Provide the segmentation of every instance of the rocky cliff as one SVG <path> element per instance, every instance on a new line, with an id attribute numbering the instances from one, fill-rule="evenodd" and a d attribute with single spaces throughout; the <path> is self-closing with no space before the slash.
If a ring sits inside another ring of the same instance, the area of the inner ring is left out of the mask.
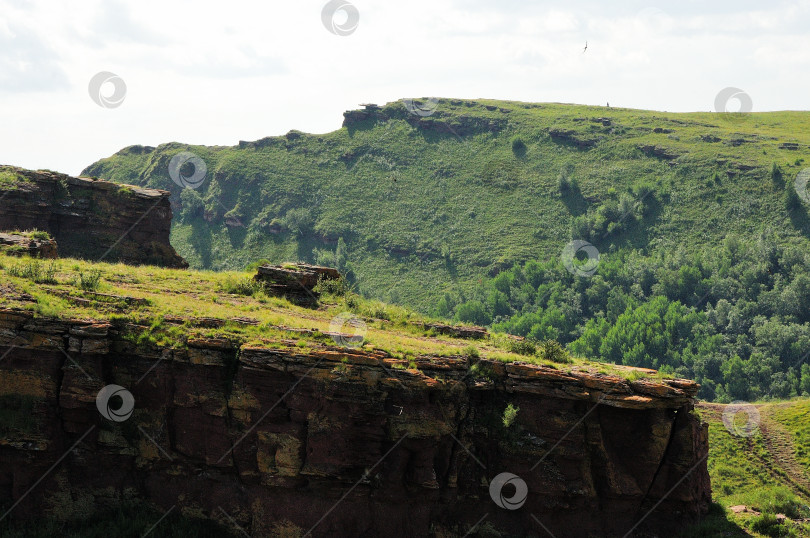
<path id="1" fill-rule="evenodd" d="M 90 178 L 79 178 L 48 171 L 33 171 L 12 167 L 2 166 L 0 173 L 0 230 L 27 230 L 36 229 L 48 232 L 57 242 L 61 256 L 104 261 L 120 261 L 132 264 L 149 264 L 170 267 L 188 267 L 187 263 L 175 252 L 169 242 L 172 213 L 169 201 L 170 192 L 118 184 Z"/>
<path id="2" fill-rule="evenodd" d="M 145 328 L 123 323 L 47 319 L 19 310 L 0 310 L 0 507 L 11 507 L 14 518 L 82 513 L 129 498 L 144 498 L 162 508 L 217 520 L 255 536 L 466 536 L 548 536 L 626 536 L 668 535 L 704 514 L 711 500 L 706 464 L 708 432 L 692 412 L 697 385 L 683 380 L 628 379 L 582 370 L 464 358 L 418 356 L 409 363 L 378 351 L 281 340 L 270 346 L 240 345 L 227 339 L 189 336 L 184 346 L 136 345 L 134 336 Z"/>

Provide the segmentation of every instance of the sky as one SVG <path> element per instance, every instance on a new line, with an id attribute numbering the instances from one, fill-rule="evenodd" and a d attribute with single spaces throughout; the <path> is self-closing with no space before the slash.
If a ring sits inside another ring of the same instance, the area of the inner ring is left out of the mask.
<path id="1" fill-rule="evenodd" d="M 172 141 L 223 146 L 299 130 L 316 134 L 339 129 L 343 112 L 369 102 L 381 104 L 409 97 L 487 98 L 538 102 L 561 102 L 673 111 L 712 111 L 718 94 L 730 86 L 747 94 L 753 111 L 810 109 L 810 0 L 765 1 L 628 1 L 412 0 L 406 3 L 377 0 L 208 1 L 162 0 L 119 1 L 115 0 L 0 0 L 0 163 L 77 174 L 88 165 L 131 144 L 156 145 Z M 727 110 L 736 110 L 744 100 L 730 100 Z"/>

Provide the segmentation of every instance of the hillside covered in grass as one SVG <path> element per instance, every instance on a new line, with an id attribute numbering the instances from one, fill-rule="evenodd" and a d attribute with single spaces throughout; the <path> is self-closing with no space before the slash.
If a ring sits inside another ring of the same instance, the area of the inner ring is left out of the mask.
<path id="1" fill-rule="evenodd" d="M 810 256 L 806 158 L 810 151 L 809 112 L 779 112 L 750 114 L 670 113 L 571 105 L 441 99 L 415 108 L 407 101 L 347 112 L 343 128 L 320 136 L 294 132 L 234 146 L 209 148 L 172 143 L 153 148 L 132 146 L 87 168 L 85 174 L 171 190 L 176 213 L 171 242 L 195 268 L 238 269 L 255 259 L 312 261 L 340 267 L 361 295 L 407 305 L 437 317 L 488 326 L 535 341 L 557 340 L 577 355 L 595 360 L 656 369 L 699 381 L 703 398 L 724 402 L 810 395 L 810 367 L 806 362 L 810 341 Z M 208 174 L 192 186 L 170 179 L 171 160 L 186 150 L 201 158 L 195 168 L 190 162 L 181 174 L 193 178 L 200 169 Z M 598 258 L 584 261 L 582 248 L 567 264 L 562 258 L 572 241 L 593 245 Z"/>
<path id="2" fill-rule="evenodd" d="M 746 114 L 672 113 L 572 105 L 442 99 L 415 109 L 402 101 L 348 114 L 343 128 L 319 136 L 296 132 L 229 147 L 189 146 L 178 141 L 154 147 L 132 146 L 89 166 L 83 173 L 119 182 L 172 190 L 176 215 L 171 242 L 193 267 L 217 270 L 240 269 L 255 259 L 315 261 L 337 266 L 349 272 L 363 294 L 433 312 L 444 293 L 467 298 L 482 279 L 529 260 L 558 259 L 570 239 L 590 240 L 604 255 L 626 247 L 649 253 L 718 245 L 729 234 L 752 237 L 771 229 L 785 240 L 804 245 L 810 227 L 805 213 L 786 210 L 784 199 L 810 151 L 810 113 L 792 112 Z M 194 180 L 193 188 L 183 188 L 169 177 L 171 158 L 187 150 L 204 161 L 206 176 L 198 182 L 192 162 L 180 172 Z M 776 164 L 778 179 L 771 179 Z"/>
<path id="3" fill-rule="evenodd" d="M 702 404 L 697 408 L 701 418 L 709 424 L 710 449 L 708 463 L 712 484 L 712 496 L 715 504 L 711 513 L 702 524 L 685 535 L 690 537 L 737 536 L 800 537 L 810 535 L 810 463 L 807 456 L 810 399 L 800 399 L 790 401 L 751 405 L 757 412 L 749 416 L 743 411 L 732 417 L 727 413 L 725 425 L 723 416 L 728 406 L 713 404 Z M 747 420 L 754 426 L 749 433 L 744 433 Z"/>

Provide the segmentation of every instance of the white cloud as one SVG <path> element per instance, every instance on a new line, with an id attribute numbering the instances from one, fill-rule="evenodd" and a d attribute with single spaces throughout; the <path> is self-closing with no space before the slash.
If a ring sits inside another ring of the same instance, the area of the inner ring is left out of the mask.
<path id="1" fill-rule="evenodd" d="M 213 1 L 143 0 L 136 3 L 83 0 L 64 5 L 46 0 L 0 0 L 0 87 L 3 128 L 0 132 L 0 162 L 75 172 L 131 143 L 156 144 L 168 141 L 228 145 L 298 129 L 319 133 L 339 128 L 343 111 L 362 102 L 384 102 L 410 96 L 485 97 L 533 101 L 562 101 L 678 111 L 712 109 L 715 93 L 727 86 L 743 87 L 752 97 L 755 109 L 807 109 L 806 92 L 796 91 L 810 83 L 810 49 L 805 28 L 810 20 L 810 0 L 769 4 L 747 0 L 706 3 L 695 0 L 662 4 L 632 0 L 619 6 L 593 0 L 578 2 L 415 0 L 406 4 L 371 0 L 354 1 L 361 15 L 358 29 L 346 38 L 331 34 L 320 21 L 324 0 L 305 0 L 283 3 L 254 0 Z M 88 97 L 87 83 L 99 71 L 113 71 L 126 81 L 128 93 L 122 107 L 102 109 Z"/>

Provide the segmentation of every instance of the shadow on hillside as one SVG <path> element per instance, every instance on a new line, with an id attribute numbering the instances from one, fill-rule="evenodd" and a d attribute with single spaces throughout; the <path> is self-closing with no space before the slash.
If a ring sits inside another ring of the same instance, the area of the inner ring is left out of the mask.
<path id="1" fill-rule="evenodd" d="M 751 535 L 730 518 L 724 509 L 720 504 L 715 502 L 710 507 L 709 512 L 701 522 L 688 528 L 677 536 L 680 538 L 712 538 L 720 536 L 732 538 L 741 537 L 750 537 Z"/>
<path id="2" fill-rule="evenodd" d="M 810 217 L 805 207 L 802 207 L 790 210 L 788 212 L 792 225 L 805 236 L 810 238 Z"/>
<path id="3" fill-rule="evenodd" d="M 212 246 L 211 248 L 212 238 L 209 224 L 202 219 L 199 219 L 199 225 L 193 226 L 193 231 L 190 237 L 190 243 L 200 257 L 202 263 L 202 267 L 207 268 L 211 267 Z"/>
<path id="4" fill-rule="evenodd" d="M 248 231 L 246 226 L 232 227 L 226 226 L 227 232 L 229 237 L 229 241 L 232 247 L 238 249 L 243 247 L 246 236 Z"/>
<path id="5" fill-rule="evenodd" d="M 589 203 L 584 197 L 578 189 L 569 189 L 561 194 L 560 198 L 571 215 L 576 217 L 586 213 Z"/>

